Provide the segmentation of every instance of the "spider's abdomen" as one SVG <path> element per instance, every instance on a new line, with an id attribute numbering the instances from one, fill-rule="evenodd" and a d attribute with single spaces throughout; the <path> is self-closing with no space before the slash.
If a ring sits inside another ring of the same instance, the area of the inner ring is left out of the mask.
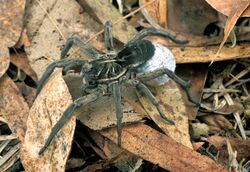
<path id="1" fill-rule="evenodd" d="M 146 40 L 139 40 L 134 42 L 126 44 L 124 48 L 118 53 L 118 59 L 124 61 L 124 64 L 130 68 L 131 69 L 135 68 L 139 66 L 149 60 L 154 54 L 155 48 L 153 44 L 150 41 Z"/>
<path id="2" fill-rule="evenodd" d="M 159 44 L 155 44 L 154 42 L 155 51 L 153 57 L 146 62 L 135 69 L 136 72 L 139 73 L 143 73 L 152 72 L 159 69 L 164 68 L 166 68 L 174 72 L 175 70 L 176 64 L 175 59 L 173 55 L 169 49 Z M 166 75 L 163 75 L 159 77 L 154 79 L 147 83 L 147 84 L 152 85 L 162 85 L 169 81 L 170 78 Z"/>

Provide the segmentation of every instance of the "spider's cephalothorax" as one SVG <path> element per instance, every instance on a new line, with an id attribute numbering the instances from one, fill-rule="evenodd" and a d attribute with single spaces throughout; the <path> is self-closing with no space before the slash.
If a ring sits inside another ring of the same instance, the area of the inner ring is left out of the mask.
<path id="1" fill-rule="evenodd" d="M 112 93 L 114 97 L 116 115 L 117 121 L 118 143 L 119 147 L 121 144 L 121 134 L 122 130 L 121 126 L 123 113 L 122 112 L 120 86 L 123 84 L 128 84 L 138 89 L 146 95 L 157 109 L 161 117 L 170 124 L 174 124 L 172 120 L 168 119 L 163 112 L 158 101 L 144 83 L 156 79 L 165 75 L 177 82 L 185 91 L 189 100 L 194 104 L 199 105 L 199 103 L 192 99 L 188 91 L 189 84 L 180 78 L 171 70 L 163 66 L 152 68 L 155 70 L 143 70 L 145 67 L 148 68 L 154 58 L 159 56 L 158 52 L 165 51 L 163 48 L 147 40 L 143 40 L 141 39 L 149 34 L 164 36 L 170 39 L 176 43 L 186 43 L 186 41 L 177 40 L 175 37 L 166 32 L 157 30 L 156 29 L 144 30 L 140 32 L 130 41 L 124 46 L 122 50 L 117 53 L 113 51 L 113 41 L 111 31 L 111 22 L 107 21 L 105 25 L 104 39 L 107 53 L 101 54 L 94 49 L 85 44 L 76 38 L 70 38 L 66 43 L 61 53 L 61 60 L 56 61 L 49 65 L 40 80 L 37 89 L 37 96 L 47 80 L 55 68 L 59 67 L 63 68 L 64 73 L 73 68 L 79 65 L 82 69 L 80 73 L 83 79 L 83 85 L 82 87 L 85 95 L 77 99 L 66 109 L 62 116 L 52 129 L 50 134 L 44 145 L 39 152 L 40 155 L 45 151 L 57 133 L 68 119 L 72 116 L 74 110 L 96 100 L 101 96 L 108 93 Z M 74 43 L 75 44 L 88 53 L 92 58 L 91 60 L 75 59 L 64 59 L 67 53 Z"/>

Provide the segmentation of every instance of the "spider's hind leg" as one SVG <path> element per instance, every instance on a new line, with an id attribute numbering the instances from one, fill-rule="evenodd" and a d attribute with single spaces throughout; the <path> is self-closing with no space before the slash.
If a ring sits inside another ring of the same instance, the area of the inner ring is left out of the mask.
<path id="1" fill-rule="evenodd" d="M 104 28 L 104 40 L 105 46 L 108 51 L 113 51 L 114 47 L 112 32 L 112 25 L 111 21 L 106 21 Z"/>
<path id="2" fill-rule="evenodd" d="M 147 86 L 143 84 L 143 83 L 138 80 L 129 80 L 128 83 L 129 84 L 136 86 L 136 88 L 144 93 L 149 99 L 157 109 L 161 117 L 165 120 L 170 124 L 173 125 L 174 123 L 173 121 L 166 117 L 166 116 L 163 111 L 162 112 L 161 106 L 157 99 L 156 98 L 152 93 L 147 87 Z"/>
<path id="3" fill-rule="evenodd" d="M 122 112 L 121 96 L 120 87 L 118 82 L 114 82 L 113 84 L 112 82 L 112 88 L 114 99 L 115 105 L 115 109 L 117 121 L 117 126 L 118 142 L 118 146 L 121 146 L 121 140 L 122 126 L 123 110 Z"/>
<path id="4" fill-rule="evenodd" d="M 74 44 L 76 45 L 83 50 L 85 50 L 93 59 L 97 59 L 99 54 L 96 50 L 84 43 L 79 39 L 75 37 L 72 37 L 68 39 L 64 47 L 61 52 L 61 59 L 65 58 L 65 56 L 66 56 L 68 52 Z"/>
<path id="5" fill-rule="evenodd" d="M 166 68 L 162 68 L 154 71 L 145 73 L 141 73 L 137 75 L 137 79 L 138 79 L 143 82 L 146 81 L 148 81 L 156 78 L 165 74 L 169 76 L 168 77 L 175 81 L 175 82 L 181 86 L 181 87 L 185 92 L 187 96 L 189 101 L 198 106 L 200 106 L 200 103 L 192 98 L 192 97 L 189 92 L 189 88 L 190 84 L 179 77 L 173 72 L 170 70 Z"/>

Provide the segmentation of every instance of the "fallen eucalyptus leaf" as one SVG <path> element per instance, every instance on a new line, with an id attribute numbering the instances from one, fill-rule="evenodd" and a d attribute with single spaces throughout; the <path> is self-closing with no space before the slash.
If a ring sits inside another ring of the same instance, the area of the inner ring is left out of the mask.
<path id="1" fill-rule="evenodd" d="M 71 148 L 72 141 L 74 133 L 75 125 L 75 118 L 74 116 L 64 124 L 63 128 L 58 132 L 56 136 L 48 147 L 42 155 L 38 155 L 40 148 L 44 145 L 45 141 L 50 133 L 52 128 L 61 116 L 65 110 L 72 102 L 71 96 L 61 74 L 62 70 L 60 69 L 54 72 L 49 79 L 36 99 L 33 105 L 30 110 L 29 115 L 27 122 L 27 129 L 24 141 L 22 145 L 21 153 L 20 153 L 22 162 L 26 172 L 33 171 L 40 172 L 49 171 L 65 171 L 66 164 Z"/>

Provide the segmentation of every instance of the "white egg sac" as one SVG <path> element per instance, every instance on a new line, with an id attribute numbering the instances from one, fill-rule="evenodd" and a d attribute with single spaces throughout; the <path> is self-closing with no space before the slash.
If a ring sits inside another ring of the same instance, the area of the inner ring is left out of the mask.
<path id="1" fill-rule="evenodd" d="M 137 72 L 140 73 L 145 73 L 154 71 L 158 69 L 165 68 L 166 68 L 174 72 L 176 67 L 176 62 L 174 57 L 171 51 L 167 48 L 159 44 L 154 44 L 153 42 L 153 44 L 155 48 L 154 54 L 152 58 L 148 60 L 148 61 L 137 68 Z M 169 81 L 170 79 L 167 75 L 163 75 L 159 77 L 154 79 L 149 82 L 146 83 L 150 85 L 157 86 L 162 85 Z"/>

